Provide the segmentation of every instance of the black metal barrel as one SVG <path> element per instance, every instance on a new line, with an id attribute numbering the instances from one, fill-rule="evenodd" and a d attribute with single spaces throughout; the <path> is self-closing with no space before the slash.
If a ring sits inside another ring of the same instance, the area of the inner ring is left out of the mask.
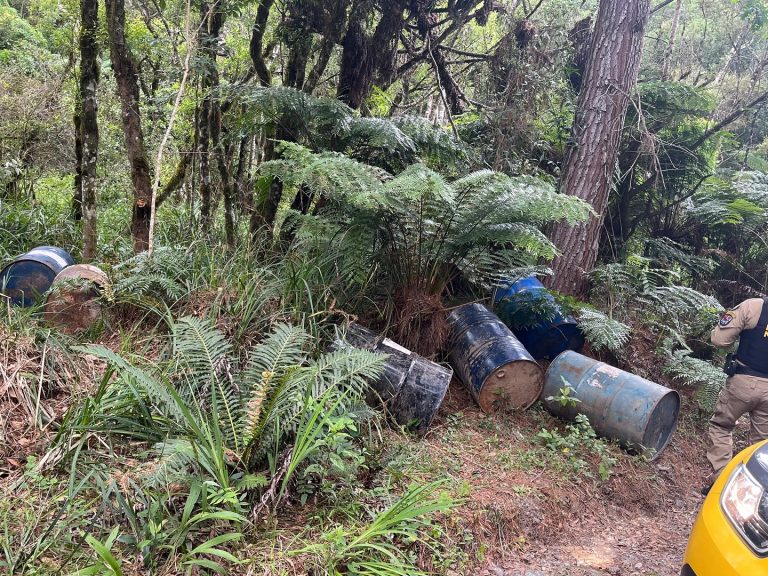
<path id="1" fill-rule="evenodd" d="M 388 355 L 382 374 L 376 380 L 371 382 L 366 399 L 369 404 L 376 406 L 383 406 L 395 422 L 418 433 L 424 433 L 430 425 L 442 402 L 453 374 L 451 369 L 432 362 L 416 354 L 392 341 L 356 324 L 351 324 L 344 339 L 352 346 Z"/>
<path id="2" fill-rule="evenodd" d="M 524 347 L 504 323 L 483 305 L 472 303 L 457 308 L 449 314 L 448 321 L 451 328 L 450 347 L 450 362 L 459 377 L 483 411 L 490 412 L 504 406 L 515 408 L 527 408 L 537 400 L 543 386 L 543 371 Z"/>
<path id="3" fill-rule="evenodd" d="M 18 257 L 0 271 L 0 291 L 11 299 L 14 305 L 25 307 L 32 306 L 51 286 L 57 274 L 67 267 L 74 264 L 74 260 L 68 252 L 58 247 L 46 246 L 39 246 Z"/>

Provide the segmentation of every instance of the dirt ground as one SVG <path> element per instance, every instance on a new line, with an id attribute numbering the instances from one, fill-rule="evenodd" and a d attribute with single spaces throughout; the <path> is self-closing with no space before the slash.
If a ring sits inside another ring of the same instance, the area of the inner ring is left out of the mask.
<path id="1" fill-rule="evenodd" d="M 465 555 L 460 571 L 448 572 L 450 576 L 470 575 L 485 576 L 678 576 L 688 535 L 703 498 L 699 491 L 708 472 L 704 455 L 705 419 L 698 415 L 691 390 L 682 390 L 683 407 L 678 428 L 668 448 L 654 461 L 646 462 L 611 448 L 618 460 L 608 481 L 555 466 L 557 459 L 549 460 L 535 436 L 543 428 L 562 428 L 563 424 L 540 409 L 485 415 L 475 406 L 461 385 L 454 380 L 433 426 L 421 441 L 391 432 L 391 440 L 414 458 L 416 475 L 427 479 L 449 477 L 455 486 L 466 486 L 466 499 L 444 529 L 458 556 Z M 0 482 L 20 473 L 27 455 L 42 451 L 54 428 L 47 425 L 42 433 L 30 434 L 29 417 L 35 413 L 35 404 L 19 402 L 21 391 L 16 376 L 22 373 L 39 374 L 42 359 L 31 352 L 31 342 L 5 342 L 0 347 L 0 363 L 4 370 L 0 392 Z M 51 420 L 60 418 L 74 394 L 71 390 L 66 393 L 42 393 Z M 737 432 L 737 448 L 744 445 L 744 427 Z M 100 366 L 88 366 L 94 382 Z"/>
<path id="2" fill-rule="evenodd" d="M 486 559 L 463 573 L 484 576 L 679 576 L 688 535 L 703 499 L 700 490 L 708 473 L 704 452 L 705 419 L 691 417 L 696 410 L 694 400 L 683 391 L 683 409 L 680 424 L 668 448 L 653 462 L 644 462 L 623 454 L 616 448 L 619 458 L 609 481 L 580 477 L 544 466 L 530 469 L 521 468 L 514 455 L 535 448 L 534 434 L 545 424 L 556 426 L 558 422 L 542 412 L 484 415 L 471 404 L 461 388 L 454 383 L 443 407 L 436 428 L 425 440 L 428 452 L 442 454 L 441 460 L 458 457 L 462 463 L 456 474 L 471 484 L 470 503 L 460 512 L 479 547 L 488 546 Z M 439 470 L 440 460 L 432 465 Z M 452 475 L 450 464 L 444 464 Z"/>

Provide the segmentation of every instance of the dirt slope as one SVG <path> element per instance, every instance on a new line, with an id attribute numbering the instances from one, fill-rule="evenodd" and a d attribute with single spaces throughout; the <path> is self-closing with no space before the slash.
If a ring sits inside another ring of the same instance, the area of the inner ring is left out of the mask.
<path id="1" fill-rule="evenodd" d="M 463 528 L 471 533 L 470 561 L 455 574 L 478 574 L 482 576 L 592 576 L 605 574 L 627 576 L 678 576 L 689 532 L 703 498 L 699 492 L 707 472 L 704 450 L 705 420 L 696 414 L 695 402 L 684 394 L 683 413 L 679 427 L 668 449 L 653 462 L 646 462 L 612 447 L 618 460 L 608 481 L 580 473 L 563 466 L 561 455 L 547 452 L 534 437 L 541 428 L 560 428 L 563 424 L 540 410 L 487 416 L 475 409 L 462 389 L 454 381 L 435 428 L 424 438 L 419 453 L 431 475 L 442 472 L 469 485 L 468 502 L 460 510 Z"/>

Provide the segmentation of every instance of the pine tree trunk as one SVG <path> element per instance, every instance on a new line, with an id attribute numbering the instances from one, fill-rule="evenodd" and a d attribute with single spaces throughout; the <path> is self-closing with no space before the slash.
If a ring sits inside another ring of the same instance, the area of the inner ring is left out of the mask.
<path id="1" fill-rule="evenodd" d="M 560 223 L 554 227 L 552 239 L 562 254 L 553 262 L 554 276 L 549 285 L 560 291 L 580 296 L 585 294 L 587 286 L 583 274 L 593 268 L 597 257 L 600 232 L 607 206 L 608 196 L 630 93 L 637 78 L 643 42 L 643 35 L 649 12 L 649 0 L 601 0 L 592 39 L 589 59 L 577 106 L 572 133 L 573 147 L 568 151 L 560 187 L 565 193 L 579 197 L 591 204 L 596 214 L 585 224 L 576 226 Z"/>
<path id="2" fill-rule="evenodd" d="M 110 57 L 116 79 L 121 102 L 126 149 L 131 169 L 134 199 L 131 228 L 135 253 L 146 251 L 149 243 L 149 226 L 151 214 L 151 182 L 150 169 L 145 148 L 139 106 L 139 94 L 138 71 L 125 39 L 125 11 L 124 0 L 105 0 L 107 21 L 110 43 Z"/>
<path id="3" fill-rule="evenodd" d="M 96 169 L 99 139 L 97 116 L 97 101 L 96 97 L 99 78 L 97 33 L 98 35 L 98 0 L 81 0 L 80 67 L 79 92 L 81 111 L 80 123 L 82 151 L 81 177 L 83 229 L 83 261 L 90 262 L 95 257 L 97 242 L 96 179 Z"/>

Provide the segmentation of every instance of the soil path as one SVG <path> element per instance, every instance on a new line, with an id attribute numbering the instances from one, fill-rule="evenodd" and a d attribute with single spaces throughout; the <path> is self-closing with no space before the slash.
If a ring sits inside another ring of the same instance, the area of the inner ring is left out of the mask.
<path id="1" fill-rule="evenodd" d="M 465 460 L 460 473 L 472 486 L 471 505 L 465 516 L 474 520 L 470 529 L 479 541 L 490 543 L 491 550 L 483 566 L 464 573 L 485 576 L 679 576 L 688 536 L 703 499 L 699 491 L 708 472 L 704 454 L 705 420 L 684 415 L 669 447 L 656 461 L 639 464 L 628 457 L 620 459 L 609 481 L 585 480 L 546 468 L 535 470 L 497 467 L 492 463 L 504 454 L 490 449 L 481 457 L 478 448 L 490 427 L 510 454 L 536 448 L 535 433 L 542 428 L 542 421 L 525 421 L 525 415 L 516 415 L 514 424 L 505 416 L 485 416 L 465 404 L 460 391 L 452 388 L 445 416 L 461 405 L 461 435 L 439 434 L 431 442 L 439 451 L 453 453 Z M 736 433 L 737 449 L 743 445 L 744 430 Z M 500 520 L 488 523 L 489 511 Z M 690 400 L 684 402 L 690 413 L 694 408 Z M 489 417 L 496 426 L 489 425 Z"/>

